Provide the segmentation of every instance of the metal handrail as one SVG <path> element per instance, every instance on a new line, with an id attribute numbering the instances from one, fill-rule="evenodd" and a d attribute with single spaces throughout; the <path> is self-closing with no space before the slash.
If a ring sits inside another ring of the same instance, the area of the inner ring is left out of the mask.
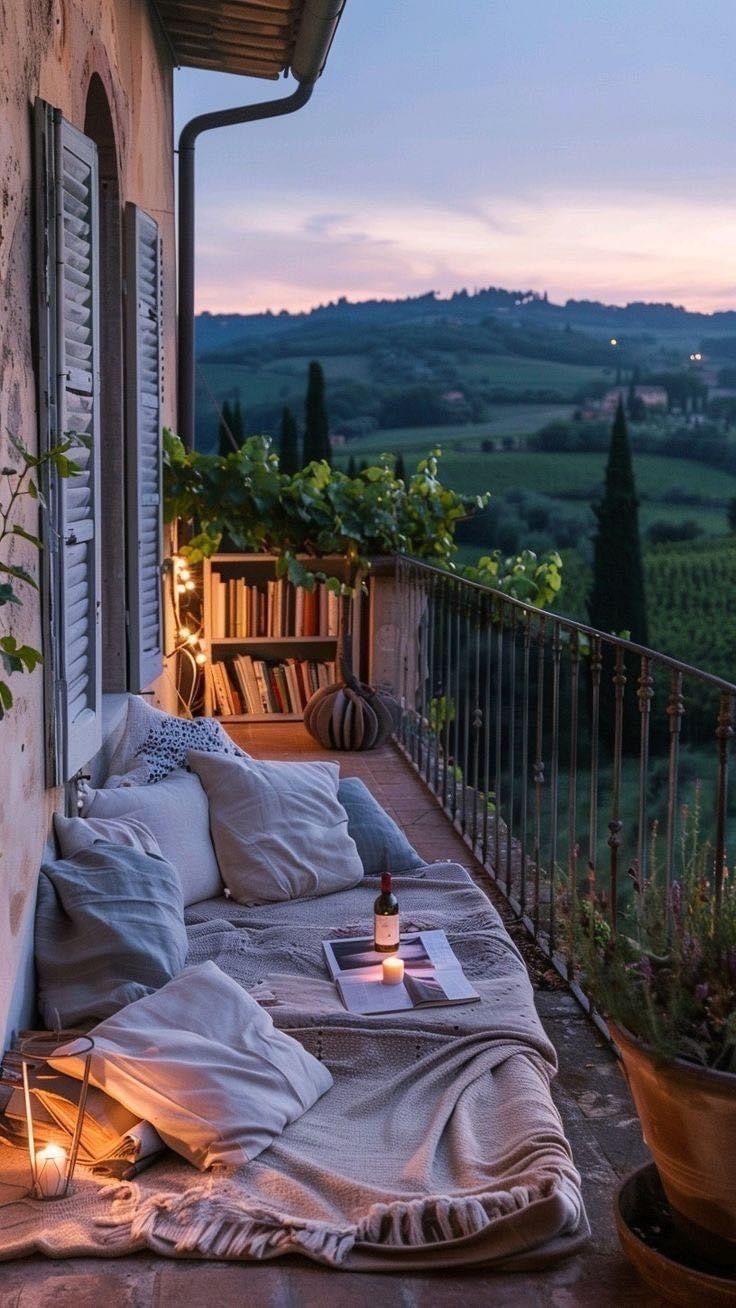
<path id="1" fill-rule="evenodd" d="M 661 875 L 665 902 L 677 876 L 681 805 L 696 772 L 705 784 L 712 770 L 712 787 L 706 791 L 703 818 L 718 909 L 722 901 L 729 826 L 736 845 L 736 805 L 729 786 L 729 753 L 734 730 L 735 684 L 661 652 L 533 606 L 493 588 L 403 554 L 395 558 L 396 613 L 400 615 L 394 680 L 402 711 L 395 739 L 530 933 L 588 1008 L 574 949 L 581 896 L 603 898 L 614 930 L 637 881 Z"/>

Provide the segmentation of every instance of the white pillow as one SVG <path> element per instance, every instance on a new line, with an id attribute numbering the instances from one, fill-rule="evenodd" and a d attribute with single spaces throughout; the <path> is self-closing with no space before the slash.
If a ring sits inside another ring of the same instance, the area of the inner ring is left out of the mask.
<path id="1" fill-rule="evenodd" d="M 241 986 L 210 961 L 185 970 L 152 995 L 132 1003 L 91 1030 L 95 1045 L 91 1061 L 91 1082 L 155 1128 L 168 1145 L 200 1169 L 219 1164 L 236 1167 L 253 1159 L 332 1086 L 331 1072 L 289 1035 L 274 1029 L 271 1018 Z M 70 1067 L 66 1057 L 63 1070 L 81 1079 L 84 1063 Z"/>
<path id="2" fill-rule="evenodd" d="M 94 818 L 66 817 L 57 813 L 54 817 L 54 828 L 61 859 L 71 859 L 78 851 L 89 847 L 100 841 L 134 848 L 162 858 L 162 851 L 152 832 L 141 822 L 132 817 L 125 820 Z"/>
<path id="3" fill-rule="evenodd" d="M 89 790 L 85 797 L 83 812 L 85 818 L 135 819 L 144 824 L 153 834 L 165 859 L 173 865 L 181 881 L 184 906 L 223 894 L 222 882 L 210 834 L 207 797 L 197 777 L 181 768 L 156 784 L 108 789 Z"/>
<path id="4" fill-rule="evenodd" d="M 216 754 L 193 752 L 188 757 L 189 764 L 199 777 L 209 799 L 211 832 L 222 877 L 233 898 L 242 903 L 261 903 L 318 896 L 355 886 L 362 879 L 363 869 L 354 840 L 348 834 L 348 816 L 338 800 L 339 766 L 330 762 L 290 763 L 236 759 Z"/>

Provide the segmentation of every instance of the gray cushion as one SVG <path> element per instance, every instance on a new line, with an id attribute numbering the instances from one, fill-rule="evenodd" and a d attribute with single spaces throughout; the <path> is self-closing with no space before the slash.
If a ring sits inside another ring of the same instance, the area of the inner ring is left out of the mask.
<path id="1" fill-rule="evenodd" d="M 223 886 L 210 832 L 208 803 L 206 795 L 197 777 L 185 770 L 179 769 L 154 785 L 137 785 L 85 791 L 83 817 L 90 818 L 137 820 L 152 832 L 164 856 L 178 873 L 186 905 L 221 895 Z"/>
<path id="2" fill-rule="evenodd" d="M 105 1018 L 130 1003 L 158 989 L 182 970 L 188 952 L 181 887 L 176 872 L 164 859 L 133 848 L 100 841 L 67 859 L 44 864 L 40 873 L 35 925 L 35 941 L 39 1008 L 47 1027 L 67 1027 Z"/>
<path id="3" fill-rule="evenodd" d="M 382 807 L 359 778 L 342 778 L 338 788 L 338 800 L 347 813 L 349 834 L 355 842 L 365 875 L 375 876 L 386 870 L 397 874 L 412 870 L 424 865 L 424 861 L 410 843 L 396 823 Z"/>
<path id="4" fill-rule="evenodd" d="M 220 754 L 190 753 L 189 764 L 198 775 L 208 795 L 211 832 L 222 877 L 233 898 L 244 905 L 327 895 L 356 885 L 364 875 L 355 845 L 348 832 L 347 817 L 337 798 L 339 767 L 328 761 L 297 763 L 233 759 Z"/>

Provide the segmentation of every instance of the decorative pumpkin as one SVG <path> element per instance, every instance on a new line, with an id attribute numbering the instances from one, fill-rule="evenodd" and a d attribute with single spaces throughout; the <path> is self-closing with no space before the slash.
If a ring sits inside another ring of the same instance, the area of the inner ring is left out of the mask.
<path id="1" fill-rule="evenodd" d="M 311 697 L 304 711 L 304 724 L 313 738 L 325 748 L 340 750 L 369 750 L 383 743 L 394 732 L 398 706 L 393 698 L 358 680 L 351 670 L 344 648 L 340 661 L 342 680 L 320 689 Z"/>

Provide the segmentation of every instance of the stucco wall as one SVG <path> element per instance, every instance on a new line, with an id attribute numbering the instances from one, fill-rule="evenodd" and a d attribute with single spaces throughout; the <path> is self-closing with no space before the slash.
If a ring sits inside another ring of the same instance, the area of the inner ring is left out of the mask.
<path id="1" fill-rule="evenodd" d="M 6 462 L 7 432 L 17 433 L 34 449 L 37 441 L 34 359 L 32 346 L 33 302 L 32 232 L 31 109 L 37 95 L 59 108 L 72 123 L 83 131 L 87 93 L 93 73 L 100 76 L 111 108 L 116 137 L 122 202 L 135 201 L 158 219 L 164 244 L 165 370 L 164 422 L 173 423 L 175 299 L 174 256 L 172 80 L 167 49 L 145 0 L 0 0 L 0 299 L 0 467 Z M 13 997 L 19 965 L 27 946 L 38 868 L 53 810 L 62 805 L 63 795 L 44 788 L 42 675 L 38 670 L 31 676 L 12 677 L 15 706 L 0 726 L 0 1039 L 13 1012 Z M 14 634 L 39 648 L 42 643 L 38 605 L 31 594 L 12 626 Z M 14 559 L 36 569 L 33 551 L 20 541 Z M 9 630 L 8 606 L 0 611 L 0 632 Z M 26 528 L 35 530 L 33 514 L 29 512 Z"/>

